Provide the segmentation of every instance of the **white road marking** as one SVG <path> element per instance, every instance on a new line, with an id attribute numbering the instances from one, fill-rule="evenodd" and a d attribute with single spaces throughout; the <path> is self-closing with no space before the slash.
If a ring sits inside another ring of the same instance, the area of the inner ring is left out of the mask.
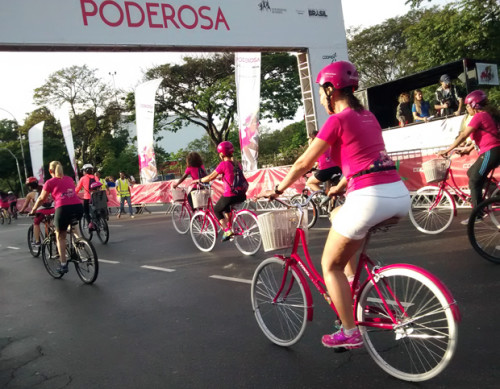
<path id="1" fill-rule="evenodd" d="M 213 275 L 208 278 L 210 278 L 219 279 L 228 281 L 244 283 L 251 284 L 252 282 L 252 280 L 243 279 L 239 278 L 230 277 L 215 275 Z"/>
<path id="2" fill-rule="evenodd" d="M 6 247 L 10 249 L 19 250 L 20 248 L 19 247 L 9 246 Z"/>
<path id="3" fill-rule="evenodd" d="M 150 266 L 144 265 L 140 267 L 147 269 L 154 270 L 156 270 L 166 272 L 175 272 L 175 270 L 174 269 L 162 268 L 163 267 Z"/>
<path id="4" fill-rule="evenodd" d="M 119 261 L 107 260 L 99 258 L 98 261 L 100 262 L 112 264 L 117 264 L 121 263 Z"/>

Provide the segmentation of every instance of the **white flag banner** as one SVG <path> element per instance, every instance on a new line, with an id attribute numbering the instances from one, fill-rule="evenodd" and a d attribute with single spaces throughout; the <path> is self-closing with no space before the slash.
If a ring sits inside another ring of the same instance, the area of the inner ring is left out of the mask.
<path id="1" fill-rule="evenodd" d="M 72 134 L 69 111 L 63 108 L 57 114 L 61 125 L 64 138 L 68 153 L 69 158 L 73 169 L 76 183 L 78 181 L 78 170 L 76 162 L 75 155 L 74 144 Z"/>
<path id="2" fill-rule="evenodd" d="M 32 168 L 33 176 L 37 179 L 40 184 L 44 184 L 43 158 L 43 132 L 44 120 L 35 125 L 28 131 L 28 135 Z"/>
<path id="3" fill-rule="evenodd" d="M 139 161 L 141 183 L 153 182 L 157 177 L 157 171 L 154 148 L 153 125 L 154 127 L 154 108 L 156 91 L 162 81 L 162 78 L 149 81 L 139 85 L 135 91 L 136 117 L 137 138 Z"/>
<path id="4" fill-rule="evenodd" d="M 257 169 L 258 152 L 258 135 L 260 96 L 261 53 L 236 53 L 235 58 L 235 73 L 239 131 L 243 171 L 251 171 Z"/>

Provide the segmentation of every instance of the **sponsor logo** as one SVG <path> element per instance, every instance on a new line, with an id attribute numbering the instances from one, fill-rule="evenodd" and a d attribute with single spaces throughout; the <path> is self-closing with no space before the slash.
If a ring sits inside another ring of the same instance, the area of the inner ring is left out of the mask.
<path id="1" fill-rule="evenodd" d="M 323 55 L 322 58 L 324 60 L 331 60 L 331 62 L 333 62 L 337 61 L 337 56 L 336 52 L 330 55 Z"/>
<path id="2" fill-rule="evenodd" d="M 310 9 L 308 11 L 309 16 L 318 17 L 328 17 L 326 13 L 326 10 Z"/>
<path id="3" fill-rule="evenodd" d="M 220 7 L 200 6 L 182 5 L 156 2 L 158 3 L 148 2 L 143 4 L 133 1 L 124 1 L 123 4 L 117 0 L 80 0 L 83 22 L 85 26 L 98 23 L 103 23 L 110 27 L 119 27 L 161 29 L 176 28 L 174 29 L 203 30 L 231 30 L 223 12 Z"/>
<path id="4" fill-rule="evenodd" d="M 271 7 L 270 2 L 269 0 L 262 0 L 258 5 L 259 10 L 263 12 L 270 12 L 274 14 L 282 14 L 286 12 L 287 10 L 283 8 L 275 8 Z"/>

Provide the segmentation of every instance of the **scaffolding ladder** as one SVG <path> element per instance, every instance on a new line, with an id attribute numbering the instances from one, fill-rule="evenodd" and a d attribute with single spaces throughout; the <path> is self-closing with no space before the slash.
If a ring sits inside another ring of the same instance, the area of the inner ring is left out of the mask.
<path id="1" fill-rule="evenodd" d="M 313 90 L 311 80 L 311 73 L 309 63 L 309 56 L 307 52 L 302 52 L 297 54 L 298 66 L 304 109 L 304 118 L 308 137 L 310 137 L 313 132 L 317 131 L 317 126 L 316 115 L 313 97 Z"/>

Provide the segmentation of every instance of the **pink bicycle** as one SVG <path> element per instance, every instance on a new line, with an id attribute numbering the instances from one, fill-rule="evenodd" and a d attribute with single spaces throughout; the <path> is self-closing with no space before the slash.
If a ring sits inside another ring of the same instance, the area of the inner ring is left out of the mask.
<path id="1" fill-rule="evenodd" d="M 193 214 L 190 224 L 190 230 L 193 241 L 198 249 L 205 252 L 211 251 L 215 245 L 221 226 L 215 215 L 211 198 L 211 185 L 204 183 L 198 183 L 205 188 L 203 196 L 205 200 L 201 202 L 199 209 Z M 245 255 L 254 255 L 261 248 L 261 237 L 256 214 L 248 209 L 237 210 L 236 208 L 232 208 L 229 217 L 229 225 L 233 232 L 233 237 L 231 238 L 240 252 Z M 194 207 L 199 208 L 196 204 L 199 191 L 192 191 Z"/>
<path id="2" fill-rule="evenodd" d="M 190 227 L 190 223 L 192 215 L 192 211 L 187 198 L 188 192 L 183 188 L 177 187 L 176 189 L 172 189 L 172 195 L 174 203 L 172 210 L 172 219 L 173 225 L 177 232 L 181 234 L 185 234 L 189 231 Z"/>
<path id="3" fill-rule="evenodd" d="M 383 370 L 396 378 L 409 381 L 424 381 L 436 376 L 448 365 L 455 351 L 460 313 L 456 302 L 444 284 L 436 277 L 424 269 L 408 264 L 395 264 L 381 267 L 368 257 L 366 250 L 371 233 L 397 223 L 398 219 L 389 219 L 371 229 L 367 236 L 360 255 L 352 288 L 354 318 L 363 336 L 364 344 L 370 355 Z M 293 205 L 288 210 L 278 211 L 283 214 L 279 223 L 283 228 L 288 225 L 289 240 L 292 251 L 289 256 L 277 255 L 264 260 L 255 270 L 251 287 L 251 302 L 258 325 L 269 340 L 280 346 L 294 345 L 304 333 L 307 322 L 313 319 L 313 300 L 307 279 L 309 279 L 333 310 L 337 312 L 327 293 L 323 278 L 314 267 L 309 254 L 305 232 L 301 225 L 304 210 L 308 209 L 306 203 Z M 281 234 L 260 215 L 259 222 L 265 250 L 272 249 L 276 241 L 275 236 Z M 305 260 L 297 254 L 298 244 L 302 244 Z M 283 247 L 283 236 L 277 236 L 279 247 Z M 273 218 L 280 219 L 276 213 Z M 306 200 L 311 201 L 313 194 Z"/>

